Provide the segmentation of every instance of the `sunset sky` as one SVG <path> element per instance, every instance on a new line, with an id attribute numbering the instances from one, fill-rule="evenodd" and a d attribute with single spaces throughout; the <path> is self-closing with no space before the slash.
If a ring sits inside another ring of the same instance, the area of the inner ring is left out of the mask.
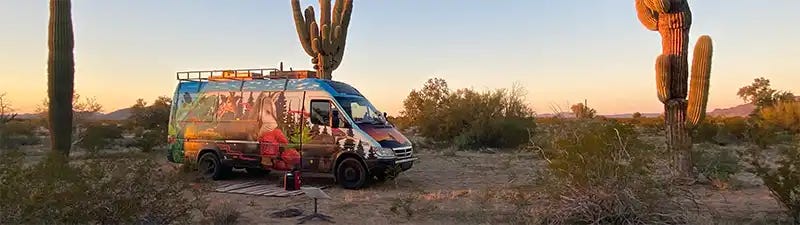
<path id="1" fill-rule="evenodd" d="M 568 110 L 570 104 L 586 100 L 601 114 L 633 112 L 659 112 L 663 109 L 656 97 L 654 69 L 655 58 L 660 52 L 660 36 L 655 32 L 647 31 L 636 18 L 633 0 L 556 1 L 415 0 L 411 1 L 355 0 L 344 60 L 332 78 L 354 85 L 380 109 L 395 115 L 401 110 L 403 100 L 411 89 L 420 88 L 428 78 L 442 77 L 454 88 L 472 87 L 480 90 L 510 87 L 516 81 L 528 89 L 527 99 L 538 113 L 550 113 L 553 106 Z M 86 97 L 96 97 L 108 112 L 133 105 L 138 97 L 150 102 L 158 96 L 170 96 L 176 84 L 175 71 L 189 70 L 276 67 L 281 62 L 296 69 L 311 69 L 310 59 L 301 48 L 294 26 L 289 0 L 249 0 L 227 1 L 193 0 L 73 0 L 73 18 L 76 42 L 76 91 Z M 800 92 L 800 15 L 800 0 L 753 1 L 737 0 L 690 0 L 693 13 L 691 47 L 698 35 L 709 34 L 715 40 L 709 109 L 732 106 L 743 102 L 735 95 L 738 89 L 760 76 L 770 79 L 776 89 Z M 46 95 L 47 36 L 48 6 L 45 0 L 0 0 L 0 89 L 20 112 L 32 112 Z M 301 1 L 301 5 L 316 4 L 316 1 Z"/>

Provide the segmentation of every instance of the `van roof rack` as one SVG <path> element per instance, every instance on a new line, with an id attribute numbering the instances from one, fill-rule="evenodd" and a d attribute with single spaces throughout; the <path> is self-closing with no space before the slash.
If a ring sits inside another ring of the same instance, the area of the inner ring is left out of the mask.
<path id="1" fill-rule="evenodd" d="M 176 73 L 176 78 L 180 81 L 203 81 L 226 80 L 241 80 L 264 79 L 277 78 L 269 75 L 281 70 L 274 68 L 262 68 L 260 69 L 241 69 L 219 70 L 197 71 L 185 71 Z"/>
<path id="2" fill-rule="evenodd" d="M 245 69 L 214 70 L 202 71 L 189 71 L 177 72 L 176 75 L 177 80 L 182 81 L 209 81 L 232 80 L 238 80 L 242 81 L 246 80 L 263 79 L 292 79 L 313 78 L 317 78 L 316 71 L 304 70 L 293 71 L 290 67 L 289 71 L 283 70 L 283 63 L 281 63 L 279 69 L 275 68 Z"/>

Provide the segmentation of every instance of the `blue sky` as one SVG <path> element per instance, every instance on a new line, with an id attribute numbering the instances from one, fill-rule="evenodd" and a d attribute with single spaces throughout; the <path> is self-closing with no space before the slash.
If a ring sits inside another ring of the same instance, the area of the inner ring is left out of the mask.
<path id="1" fill-rule="evenodd" d="M 355 0 L 344 61 L 333 77 L 358 87 L 378 108 L 396 114 L 409 91 L 420 86 L 430 77 L 442 77 L 454 88 L 471 87 L 479 90 L 510 87 L 516 81 L 528 89 L 527 99 L 539 113 L 550 113 L 553 106 L 568 109 L 568 105 L 586 100 L 602 114 L 661 111 L 662 107 L 656 96 L 653 70 L 655 58 L 660 52 L 660 36 L 655 32 L 646 31 L 637 20 L 632 0 L 557 1 L 553 0 L 507 1 L 453 0 L 421 1 Z M 311 69 L 310 60 L 300 46 L 293 24 L 289 0 L 241 0 L 237 1 L 183 0 L 73 0 L 73 18 L 76 36 L 76 90 L 83 96 L 94 96 L 109 111 L 132 105 L 138 97 L 151 101 L 161 95 L 171 95 L 176 83 L 174 72 L 182 70 L 266 67 L 275 67 L 281 62 L 296 69 Z M 758 76 L 768 77 L 776 88 L 798 92 L 800 47 L 795 40 L 800 39 L 800 14 L 792 12 L 800 7 L 800 1 L 694 0 L 690 2 L 694 14 L 690 45 L 699 35 L 710 34 L 715 43 L 709 109 L 741 104 L 735 92 Z M 0 0 L 0 83 L 0 93 L 5 92 L 20 112 L 33 111 L 46 95 L 47 25 L 48 1 Z M 316 1 L 301 1 L 302 5 L 316 5 Z"/>

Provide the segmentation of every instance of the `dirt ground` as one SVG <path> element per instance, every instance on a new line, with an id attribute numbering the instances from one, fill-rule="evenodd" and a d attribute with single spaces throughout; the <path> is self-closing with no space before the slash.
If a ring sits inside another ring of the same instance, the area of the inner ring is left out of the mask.
<path id="1" fill-rule="evenodd" d="M 346 190 L 335 186 L 324 190 L 334 199 L 319 201 L 321 212 L 333 217 L 337 224 L 513 224 L 519 221 L 511 204 L 488 200 L 487 193 L 497 192 L 508 185 L 517 183 L 534 178 L 545 163 L 528 154 L 516 153 L 485 153 L 455 152 L 444 153 L 422 152 L 416 155 L 420 158 L 412 169 L 400 175 L 396 180 L 370 186 L 361 190 Z M 745 184 L 725 191 L 717 190 L 708 185 L 695 185 L 691 189 L 698 198 L 704 219 L 697 220 L 704 224 L 773 224 L 786 220 L 782 209 L 763 186 Z M 268 197 L 210 192 L 209 197 L 213 204 L 229 204 L 241 213 L 238 224 L 296 224 L 298 217 L 286 218 L 272 218 L 271 213 L 292 208 L 301 209 L 306 214 L 313 210 L 313 201 L 305 196 L 287 197 Z M 252 177 L 240 174 L 231 179 L 269 179 L 277 182 L 279 175 L 273 174 L 263 177 Z M 332 179 L 308 179 L 311 184 L 332 184 Z M 746 183 L 753 177 L 743 174 L 736 177 Z M 326 224 L 318 221 L 312 221 L 305 224 Z"/>

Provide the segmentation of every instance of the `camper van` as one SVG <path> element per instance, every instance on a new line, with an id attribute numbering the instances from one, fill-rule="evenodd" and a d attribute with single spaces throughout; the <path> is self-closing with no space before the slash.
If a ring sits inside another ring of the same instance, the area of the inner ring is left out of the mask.
<path id="1" fill-rule="evenodd" d="M 315 71 L 284 71 L 280 69 L 242 69 L 238 70 L 192 71 L 177 73 L 178 82 L 172 101 L 168 132 L 169 149 L 167 155 L 169 161 L 176 163 L 193 163 L 202 176 L 213 179 L 223 179 L 234 169 L 244 169 L 249 173 L 262 173 L 272 171 L 298 171 L 302 174 L 314 174 L 331 175 L 340 186 L 349 189 L 357 189 L 372 181 L 380 181 L 411 168 L 415 160 L 412 143 L 387 120 L 386 115 L 378 110 L 355 88 L 343 82 L 316 78 Z"/>

